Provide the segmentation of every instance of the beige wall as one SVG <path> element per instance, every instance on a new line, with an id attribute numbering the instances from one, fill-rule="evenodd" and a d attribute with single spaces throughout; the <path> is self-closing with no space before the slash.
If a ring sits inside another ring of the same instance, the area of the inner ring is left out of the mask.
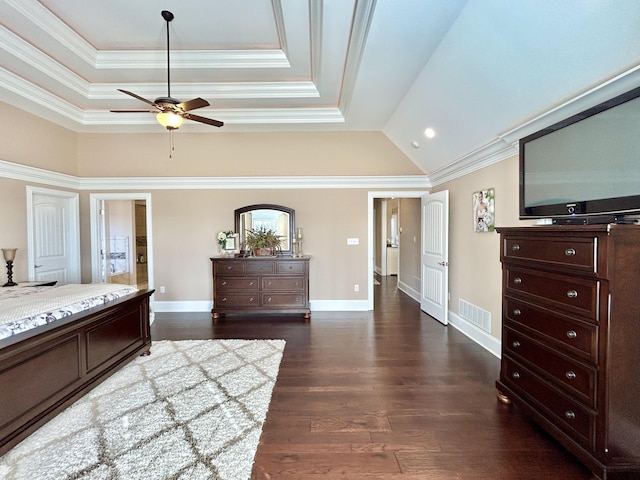
<path id="1" fill-rule="evenodd" d="M 275 134 L 177 134 L 175 158 L 168 160 L 168 134 L 123 135 L 76 134 L 0 103 L 0 125 L 12 133 L 0 147 L 0 159 L 84 177 L 103 176 L 137 176 L 352 175 L 409 175 L 422 173 L 379 132 Z M 295 208 L 297 224 L 305 229 L 304 251 L 311 256 L 311 298 L 317 300 L 365 300 L 367 295 L 366 288 L 353 293 L 353 284 L 367 285 L 367 241 L 357 246 L 346 246 L 346 237 L 367 238 L 368 191 L 364 189 L 295 189 L 213 190 L 152 190 L 155 286 L 165 285 L 166 293 L 157 297 L 159 301 L 211 300 L 210 256 L 216 253 L 215 235 L 222 230 L 233 229 L 233 210 L 252 203 L 277 203 Z M 494 187 L 496 194 L 496 226 L 525 224 L 518 220 L 518 157 L 512 158 L 434 188 L 450 190 L 450 264 L 451 310 L 457 312 L 460 297 L 492 313 L 493 336 L 500 337 L 501 281 L 498 234 L 473 232 L 471 213 L 471 196 L 474 191 Z M 0 246 L 17 247 L 26 253 L 26 182 L 0 178 L 0 212 L 4 221 L 0 236 Z M 82 281 L 91 281 L 90 258 L 89 191 L 80 193 L 82 264 Z M 22 280 L 26 278 L 26 257 L 18 251 L 15 279 Z M 406 265 L 400 268 L 407 275 L 414 276 Z M 420 263 L 405 257 L 401 262 Z M 405 223 L 402 234 L 408 239 Z"/>
<path id="2" fill-rule="evenodd" d="M 403 154 L 380 132 L 236 133 L 188 134 L 181 131 L 174 133 L 175 150 L 169 159 L 169 134 L 165 132 L 149 134 L 80 134 L 78 141 L 79 177 L 119 176 L 204 176 L 227 177 L 231 176 L 360 175 L 424 175 L 422 171 Z"/>
<path id="3" fill-rule="evenodd" d="M 421 198 L 399 198 L 400 226 L 401 228 L 399 254 L 400 259 L 399 276 L 399 281 L 419 293 L 421 289 L 421 281 L 420 277 L 421 263 L 420 253 L 421 235 L 420 227 L 421 225 Z"/>
<path id="4" fill-rule="evenodd" d="M 491 313 L 492 321 L 492 335 L 501 338 L 501 265 L 499 260 L 500 246 L 498 233 L 477 233 L 473 231 L 472 200 L 473 192 L 493 187 L 495 191 L 495 214 L 497 227 L 530 224 L 518 219 L 518 158 L 515 156 L 508 159 L 434 188 L 434 191 L 449 190 L 450 200 L 450 214 L 449 251 L 450 263 L 449 276 L 451 295 L 450 310 L 458 314 L 458 302 L 461 298 Z"/>
<path id="5" fill-rule="evenodd" d="M 0 143 L 0 160 L 46 169 L 51 171 L 73 175 L 77 175 L 77 134 L 40 118 L 0 102 L 0 129 L 3 133 Z"/>

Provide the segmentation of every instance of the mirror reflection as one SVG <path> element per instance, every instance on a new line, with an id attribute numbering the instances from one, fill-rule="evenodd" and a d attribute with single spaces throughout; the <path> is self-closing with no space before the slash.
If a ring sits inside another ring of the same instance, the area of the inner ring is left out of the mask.
<path id="1" fill-rule="evenodd" d="M 281 239 L 281 253 L 289 256 L 292 252 L 292 235 L 294 227 L 294 219 L 295 211 L 290 208 L 278 205 L 264 204 L 259 204 L 240 208 L 235 211 L 235 231 L 239 233 L 241 245 L 244 244 L 247 230 L 269 229 L 274 230 Z"/>

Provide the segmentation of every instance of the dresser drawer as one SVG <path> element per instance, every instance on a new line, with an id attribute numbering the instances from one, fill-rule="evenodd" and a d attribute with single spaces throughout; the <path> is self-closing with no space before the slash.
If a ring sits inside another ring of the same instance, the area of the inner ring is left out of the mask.
<path id="1" fill-rule="evenodd" d="M 298 294 L 294 293 L 283 292 L 281 293 L 262 293 L 262 305 L 270 307 L 306 307 L 306 296 L 303 292 Z"/>
<path id="2" fill-rule="evenodd" d="M 258 277 L 242 277 L 224 276 L 222 277 L 216 277 L 215 281 L 216 283 L 216 288 L 219 293 L 234 290 L 242 290 L 251 292 L 255 291 L 257 292 L 259 288 L 259 281 Z"/>
<path id="3" fill-rule="evenodd" d="M 220 260 L 214 263 L 214 275 L 245 275 L 245 261 L 230 260 L 228 261 Z"/>
<path id="4" fill-rule="evenodd" d="M 505 297 L 503 309 L 506 324 L 513 322 L 530 329 L 557 348 L 563 349 L 572 354 L 589 360 L 596 364 L 598 352 L 598 325 L 591 323 L 583 322 L 545 309 L 539 308 L 520 300 L 509 297 Z"/>
<path id="5" fill-rule="evenodd" d="M 287 290 L 285 291 L 300 292 L 305 292 L 306 281 L 305 277 L 299 276 L 271 276 L 262 278 L 262 290 L 266 292 Z"/>
<path id="6" fill-rule="evenodd" d="M 527 336 L 518 332 L 505 327 L 505 351 L 512 355 L 520 357 L 532 364 L 533 370 L 545 372 L 541 376 L 547 376 L 554 381 L 564 390 L 577 398 L 591 407 L 595 407 L 595 392 L 597 376 L 595 369 L 586 366 L 566 358 L 547 348 L 543 347 Z"/>
<path id="7" fill-rule="evenodd" d="M 510 295 L 524 295 L 529 297 L 538 305 L 549 306 L 587 317 L 597 321 L 599 314 L 599 303 L 600 281 L 562 275 L 550 274 L 546 272 L 508 267 L 504 269 L 506 293 Z"/>
<path id="8" fill-rule="evenodd" d="M 593 237 L 543 237 L 539 238 L 507 237 L 503 241 L 503 260 L 522 260 L 530 262 L 566 267 L 585 272 L 597 272 L 597 239 Z"/>
<path id="9" fill-rule="evenodd" d="M 274 273 L 274 269 L 275 261 L 267 261 L 261 260 L 251 259 L 246 261 L 246 274 L 270 274 Z"/>
<path id="10" fill-rule="evenodd" d="M 306 267 L 306 262 L 300 261 L 289 261 L 285 262 L 276 262 L 276 274 L 294 274 L 301 275 L 305 273 Z"/>
<path id="11" fill-rule="evenodd" d="M 547 416 L 556 418 L 554 424 L 577 441 L 591 449 L 595 448 L 595 425 L 596 417 L 594 413 L 577 402 L 569 399 L 560 394 L 557 390 L 510 357 L 504 355 L 502 363 L 502 378 L 503 382 L 530 403 L 539 405 L 548 412 Z"/>
<path id="12" fill-rule="evenodd" d="M 257 292 L 254 294 L 248 294 L 240 293 L 228 294 L 226 293 L 218 295 L 215 301 L 214 308 L 219 308 L 254 307 L 256 308 L 260 306 L 259 301 L 259 293 Z"/>

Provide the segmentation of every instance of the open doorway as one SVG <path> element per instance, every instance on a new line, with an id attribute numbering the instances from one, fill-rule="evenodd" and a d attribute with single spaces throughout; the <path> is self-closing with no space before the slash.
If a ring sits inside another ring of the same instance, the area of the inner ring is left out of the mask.
<path id="1" fill-rule="evenodd" d="M 151 234 L 151 201 L 150 194 L 117 193 L 113 194 L 90 194 L 91 226 L 91 247 L 92 281 L 98 283 L 115 283 L 133 285 L 140 289 L 153 288 L 153 260 Z"/>
<path id="2" fill-rule="evenodd" d="M 384 275 L 388 274 L 388 260 L 387 242 L 393 247 L 394 242 L 399 247 L 402 224 L 400 208 L 397 209 L 395 240 L 391 238 L 394 234 L 391 225 L 391 218 L 394 213 L 392 203 L 387 200 L 415 199 L 418 206 L 422 197 L 429 192 L 423 191 L 381 191 L 368 193 L 368 292 L 367 301 L 369 310 L 374 310 L 374 282 L 376 270 L 376 264 L 380 265 L 380 270 L 384 270 Z M 416 254 L 419 252 L 421 225 L 418 215 L 414 231 L 409 236 L 411 241 L 417 244 Z M 419 290 L 414 293 L 412 286 L 405 284 L 403 290 L 419 301 Z M 402 256 L 401 247 L 389 253 L 398 255 L 398 265 L 400 265 Z M 403 275 L 399 266 L 397 272 L 399 285 L 402 286 L 401 275 Z M 411 279 L 411 284 L 420 282 L 419 278 L 415 280 Z M 382 207 L 382 211 L 376 211 L 376 207 Z M 383 219 L 389 218 L 389 222 Z"/>

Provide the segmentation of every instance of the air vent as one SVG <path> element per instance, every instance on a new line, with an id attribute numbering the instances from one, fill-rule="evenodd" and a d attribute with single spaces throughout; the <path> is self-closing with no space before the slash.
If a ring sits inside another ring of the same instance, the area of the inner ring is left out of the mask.
<path id="1" fill-rule="evenodd" d="M 491 313 L 477 306 L 462 299 L 459 299 L 459 306 L 458 310 L 460 317 L 473 324 L 485 331 L 491 333 Z"/>

